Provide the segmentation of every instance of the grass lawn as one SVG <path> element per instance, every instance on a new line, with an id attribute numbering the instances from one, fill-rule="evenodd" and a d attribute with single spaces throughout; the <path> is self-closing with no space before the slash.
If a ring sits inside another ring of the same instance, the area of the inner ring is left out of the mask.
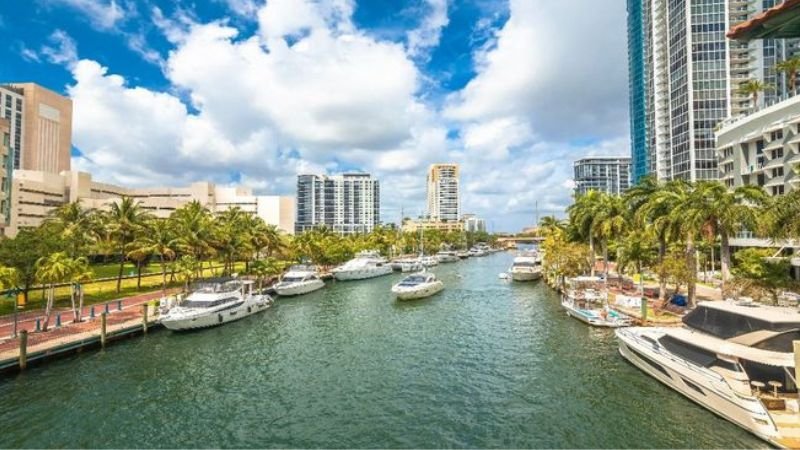
<path id="1" fill-rule="evenodd" d="M 137 289 L 137 278 L 123 279 L 120 292 L 116 293 L 116 279 L 84 284 L 84 304 L 88 305 L 106 302 L 142 293 L 158 291 L 161 287 L 160 267 L 156 264 L 151 266 L 152 272 L 160 274 L 157 276 L 143 277 L 141 281 L 141 289 Z M 29 311 L 44 308 L 46 302 L 43 291 L 30 291 L 29 300 L 25 308 L 19 311 Z M 70 307 L 70 286 L 56 288 L 56 296 L 55 303 L 56 307 Z M 5 297 L 0 297 L 0 315 L 13 313 L 13 300 Z M 221 267 L 213 270 L 208 269 L 206 264 L 203 273 L 204 277 L 218 276 L 221 271 Z M 244 271 L 244 262 L 235 264 L 234 271 Z M 168 285 L 171 287 L 179 287 L 183 284 L 177 281 Z M 114 276 L 119 266 L 115 266 Z M 93 271 L 97 266 L 92 266 Z M 169 280 L 169 273 L 166 278 Z"/>

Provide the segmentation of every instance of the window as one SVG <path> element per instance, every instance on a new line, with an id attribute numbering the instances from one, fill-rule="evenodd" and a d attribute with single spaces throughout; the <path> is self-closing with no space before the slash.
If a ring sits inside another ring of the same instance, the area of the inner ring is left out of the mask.
<path id="1" fill-rule="evenodd" d="M 639 352 L 629 347 L 629 350 L 634 354 L 641 360 L 656 370 L 660 372 L 667 377 L 671 378 L 668 372 L 659 364 L 646 357 Z"/>
<path id="2" fill-rule="evenodd" d="M 743 315 L 707 307 L 701 305 L 683 318 L 683 322 L 688 326 L 723 339 L 727 339 L 754 331 L 765 329 L 775 331 L 782 331 L 796 329 L 800 328 L 800 321 L 796 322 L 789 322 L 773 323 Z"/>
<path id="3" fill-rule="evenodd" d="M 681 378 L 681 379 L 687 387 L 688 387 L 693 390 L 702 395 L 706 395 L 705 394 L 701 388 L 694 383 L 682 377 Z"/>

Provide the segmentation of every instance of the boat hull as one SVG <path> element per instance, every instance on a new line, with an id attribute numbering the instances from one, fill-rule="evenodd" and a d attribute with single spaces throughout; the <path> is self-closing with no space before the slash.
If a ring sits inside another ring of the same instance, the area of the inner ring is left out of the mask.
<path id="1" fill-rule="evenodd" d="M 461 259 L 457 256 L 453 255 L 437 255 L 437 260 L 441 263 L 451 263 L 459 261 Z"/>
<path id="2" fill-rule="evenodd" d="M 566 311 L 567 315 L 587 324 L 596 327 L 615 328 L 626 327 L 631 325 L 630 319 L 623 319 L 621 315 L 613 311 L 609 311 L 607 318 L 601 317 L 599 309 L 581 309 L 576 307 L 568 301 L 562 301 L 562 307 Z"/>
<path id="3" fill-rule="evenodd" d="M 387 275 L 392 273 L 392 267 L 388 265 L 377 267 L 377 268 L 349 270 L 338 271 L 334 271 L 333 274 L 336 280 L 343 281 L 359 280 L 373 278 Z"/>
<path id="4" fill-rule="evenodd" d="M 541 278 L 541 271 L 529 272 L 516 271 L 512 270 L 511 275 L 512 280 L 517 281 L 533 281 L 537 280 Z"/>
<path id="5" fill-rule="evenodd" d="M 159 321 L 168 330 L 178 331 L 208 328 L 239 320 L 262 311 L 270 307 L 272 303 L 271 297 L 267 296 L 257 296 L 260 298 L 255 298 L 251 300 L 247 300 L 236 307 L 217 311 L 212 311 L 206 314 L 189 317 L 170 317 L 169 313 Z"/>
<path id="6" fill-rule="evenodd" d="M 444 282 L 438 281 L 435 283 L 431 283 L 421 288 L 415 289 L 397 289 L 393 288 L 392 291 L 398 300 L 404 301 L 409 300 L 415 300 L 429 297 L 441 292 L 444 288 Z"/>
<path id="7" fill-rule="evenodd" d="M 651 343 L 637 342 L 631 328 L 615 331 L 619 342 L 619 352 L 622 357 L 645 373 L 713 413 L 739 426 L 764 440 L 781 447 L 786 447 L 775 431 L 773 420 L 760 401 L 753 397 L 744 397 L 733 392 L 723 380 L 709 378 L 692 365 L 686 363 L 680 364 L 663 355 L 653 354 Z M 702 393 L 692 388 L 689 383 L 694 384 L 695 388 L 700 389 Z"/>
<path id="8" fill-rule="evenodd" d="M 288 286 L 284 286 L 276 285 L 274 288 L 276 293 L 281 296 L 296 296 L 306 294 L 320 289 L 326 286 L 323 280 L 318 279 L 307 282 L 301 283 L 295 283 Z"/>

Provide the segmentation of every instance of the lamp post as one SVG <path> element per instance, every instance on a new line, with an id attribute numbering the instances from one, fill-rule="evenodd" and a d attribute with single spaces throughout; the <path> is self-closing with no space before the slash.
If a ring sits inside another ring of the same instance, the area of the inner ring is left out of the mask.
<path id="1" fill-rule="evenodd" d="M 12 338 L 16 338 L 18 333 L 17 334 L 18 326 L 18 310 L 17 297 L 19 293 L 18 289 L 14 288 L 6 292 L 6 297 L 13 299 L 14 309 L 14 318 L 13 327 Z"/>

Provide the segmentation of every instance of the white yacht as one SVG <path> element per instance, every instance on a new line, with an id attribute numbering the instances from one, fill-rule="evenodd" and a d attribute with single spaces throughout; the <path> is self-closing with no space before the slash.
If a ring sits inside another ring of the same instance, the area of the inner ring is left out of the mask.
<path id="1" fill-rule="evenodd" d="M 456 262 L 460 260 L 459 256 L 458 256 L 457 252 L 448 250 L 443 250 L 438 252 L 435 256 L 440 263 L 447 263 Z"/>
<path id="2" fill-rule="evenodd" d="M 399 258 L 394 260 L 391 264 L 393 269 L 404 273 L 409 272 L 415 272 L 423 269 L 423 265 L 419 258 L 413 257 L 409 257 L 405 258 Z"/>
<path id="3" fill-rule="evenodd" d="M 443 282 L 437 279 L 435 274 L 427 272 L 419 272 L 405 278 L 393 286 L 391 290 L 398 300 L 411 300 L 429 297 L 443 290 L 444 286 Z"/>
<path id="4" fill-rule="evenodd" d="M 633 323 L 631 318 L 615 310 L 608 305 L 608 293 L 605 287 L 604 280 L 598 277 L 588 277 L 584 276 L 568 279 L 568 287 L 563 294 L 561 303 L 568 316 L 575 318 L 591 326 L 615 328 L 629 326 Z"/>
<path id="5" fill-rule="evenodd" d="M 486 255 L 486 251 L 478 247 L 472 247 L 468 252 L 470 257 L 479 257 L 484 256 Z"/>
<path id="6" fill-rule="evenodd" d="M 420 255 L 419 260 L 420 262 L 425 268 L 432 267 L 439 265 L 439 259 L 435 256 L 426 256 Z"/>
<path id="7" fill-rule="evenodd" d="M 459 259 L 468 259 L 470 256 L 470 252 L 467 250 L 462 250 L 457 252 L 457 257 L 458 255 Z"/>
<path id="8" fill-rule="evenodd" d="M 522 252 L 519 256 L 515 257 L 509 270 L 512 280 L 517 281 L 531 281 L 540 279 L 542 271 L 541 260 L 535 252 Z"/>
<path id="9" fill-rule="evenodd" d="M 800 418 L 793 342 L 800 340 L 800 314 L 796 308 L 762 306 L 749 302 L 716 301 L 699 303 L 695 309 L 683 317 L 684 328 L 652 328 L 636 327 L 616 330 L 621 355 L 644 372 L 718 415 L 738 425 L 774 445 L 789 448 L 800 448 Z"/>
<path id="10" fill-rule="evenodd" d="M 390 264 L 375 251 L 364 251 L 358 253 L 355 258 L 338 267 L 334 268 L 332 272 L 335 278 L 341 281 L 366 279 L 390 274 L 393 270 Z"/>
<path id="11" fill-rule="evenodd" d="M 186 299 L 172 307 L 161 317 L 160 322 L 167 328 L 171 330 L 182 330 L 195 329 L 214 326 L 238 320 L 266 309 L 273 303 L 273 299 L 268 295 L 255 294 L 252 292 L 253 284 L 251 280 L 222 279 L 205 281 L 197 284 Z"/>
<path id="12" fill-rule="evenodd" d="M 325 283 L 320 277 L 315 267 L 308 265 L 294 265 L 282 276 L 278 283 L 273 286 L 277 294 L 281 296 L 292 296 L 305 294 L 315 291 L 324 287 Z"/>

